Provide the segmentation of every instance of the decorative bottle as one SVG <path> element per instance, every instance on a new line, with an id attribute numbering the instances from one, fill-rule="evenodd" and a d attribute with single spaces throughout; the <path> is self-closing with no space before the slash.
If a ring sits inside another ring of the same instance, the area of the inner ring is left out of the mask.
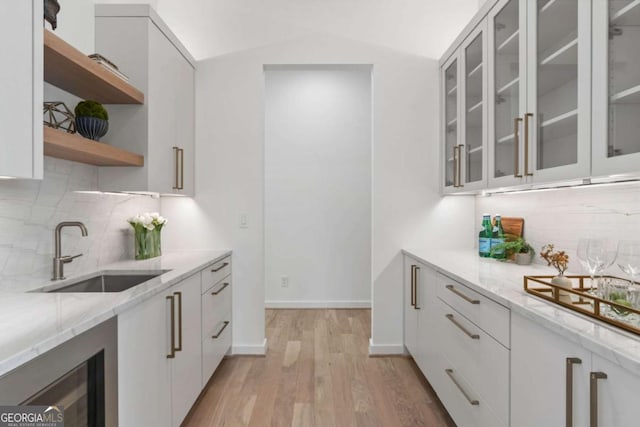
<path id="1" fill-rule="evenodd" d="M 490 214 L 483 214 L 482 229 L 479 234 L 479 245 L 478 243 L 480 257 L 486 258 L 491 256 L 491 247 L 492 231 L 491 218 Z"/>
<path id="2" fill-rule="evenodd" d="M 495 214 L 495 223 L 492 231 L 491 244 L 491 256 L 496 259 L 506 259 L 506 254 L 504 249 L 493 249 L 498 245 L 502 245 L 505 241 L 505 237 L 500 214 Z"/>

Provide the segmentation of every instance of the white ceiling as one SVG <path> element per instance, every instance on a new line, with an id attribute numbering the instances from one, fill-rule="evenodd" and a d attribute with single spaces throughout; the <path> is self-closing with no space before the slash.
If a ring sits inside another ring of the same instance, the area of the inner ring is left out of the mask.
<path id="1" fill-rule="evenodd" d="M 315 32 L 324 32 L 431 58 L 439 58 L 444 51 L 475 13 L 481 0 L 242 0 L 142 0 L 155 6 L 158 12 L 196 58 L 202 59 L 231 52 L 265 45 Z M 96 3 L 105 2 L 122 3 L 123 0 L 95 0 Z M 141 0 L 124 0 L 124 2 L 140 3 Z"/>

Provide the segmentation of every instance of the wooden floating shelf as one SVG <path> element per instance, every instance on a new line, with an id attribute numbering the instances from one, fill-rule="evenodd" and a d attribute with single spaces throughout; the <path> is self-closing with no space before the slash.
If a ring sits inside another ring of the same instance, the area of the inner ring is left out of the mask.
<path id="1" fill-rule="evenodd" d="M 144 166 L 144 156 L 117 148 L 107 144 L 94 141 L 84 138 L 78 134 L 70 134 L 64 131 L 44 126 L 44 154 L 48 156 L 99 166 L 133 166 L 137 167 Z"/>
<path id="2" fill-rule="evenodd" d="M 93 100 L 105 104 L 144 104 L 144 95 L 141 91 L 103 67 L 63 40 L 48 30 L 44 30 L 44 80 L 56 86 L 81 98 Z"/>

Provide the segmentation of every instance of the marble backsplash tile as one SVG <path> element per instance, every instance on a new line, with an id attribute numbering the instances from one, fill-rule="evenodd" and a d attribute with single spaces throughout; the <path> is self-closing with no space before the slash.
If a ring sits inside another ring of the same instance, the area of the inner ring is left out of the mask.
<path id="1" fill-rule="evenodd" d="M 70 220 L 82 221 L 88 227 L 89 235 L 83 238 L 77 228 L 70 228 L 63 231 L 62 250 L 64 255 L 84 254 L 65 266 L 65 276 L 71 276 L 78 272 L 96 269 L 103 265 L 133 257 L 133 235 L 125 219 L 137 213 L 160 210 L 160 201 L 149 196 L 74 192 L 97 190 L 97 167 L 63 160 L 45 157 L 44 179 L 40 181 L 20 180 L 0 180 L 0 291 L 21 291 L 36 287 L 50 279 L 54 249 L 53 231 L 58 222 Z"/>
<path id="2" fill-rule="evenodd" d="M 476 197 L 476 228 L 479 233 L 482 213 L 488 213 L 525 218 L 525 237 L 538 251 L 545 243 L 554 243 L 556 247 L 567 251 L 572 259 L 570 263 L 570 270 L 580 273 L 581 267 L 575 255 L 578 239 L 582 237 L 609 237 L 614 240 L 631 239 L 640 240 L 640 183 L 622 183 L 598 186 L 571 188 Z M 621 276 L 622 272 L 614 265 L 610 273 Z M 536 256 L 536 262 L 545 262 Z"/>

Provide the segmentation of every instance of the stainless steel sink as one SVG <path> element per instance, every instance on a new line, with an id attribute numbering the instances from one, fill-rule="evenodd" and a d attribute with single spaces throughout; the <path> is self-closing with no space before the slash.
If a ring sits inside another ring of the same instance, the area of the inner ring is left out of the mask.
<path id="1" fill-rule="evenodd" d="M 163 274 L 171 270 L 157 270 L 155 271 L 148 271 L 132 273 L 128 272 L 112 271 L 108 271 L 97 273 L 96 275 L 63 285 L 62 287 L 53 288 L 49 286 L 42 289 L 41 292 L 54 293 L 58 293 L 63 292 L 67 293 L 104 292 L 121 292 L 146 282 Z"/>

